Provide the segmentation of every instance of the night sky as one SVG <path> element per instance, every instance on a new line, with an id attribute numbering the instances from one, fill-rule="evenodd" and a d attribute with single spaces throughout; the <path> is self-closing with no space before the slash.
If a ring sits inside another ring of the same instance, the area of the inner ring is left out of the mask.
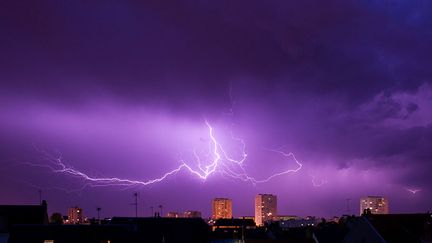
<path id="1" fill-rule="evenodd" d="M 259 193 L 277 194 L 279 214 L 329 216 L 347 214 L 347 199 L 351 199 L 349 211 L 358 215 L 360 196 L 381 195 L 389 198 L 391 213 L 424 212 L 432 209 L 432 57 L 432 2 L 428 0 L 303 1 L 206 1 L 202 0 L 132 1 L 27 1 L 1 0 L 0 7 L 0 204 L 35 204 L 39 202 L 38 189 L 48 202 L 49 211 L 65 213 L 68 207 L 77 205 L 83 208 L 87 216 L 95 216 L 97 207 L 102 207 L 101 216 L 134 216 L 133 193 L 139 192 L 139 216 L 150 216 L 150 207 L 163 206 L 163 212 L 193 210 L 203 211 L 203 216 L 210 216 L 212 197 L 232 197 L 234 216 L 253 215 L 254 196 Z M 198 171 L 197 156 L 203 166 L 211 164 L 216 155 L 206 121 L 213 129 L 213 134 L 218 143 L 217 154 L 225 152 L 212 173 L 204 180 L 184 167 L 164 180 L 150 185 L 93 182 L 81 176 L 74 176 L 61 170 L 70 169 L 92 178 L 115 178 L 145 182 L 160 177 L 184 164 Z M 283 171 L 287 173 L 271 178 L 267 183 L 254 183 L 243 176 L 235 177 L 233 173 L 246 172 L 249 177 L 260 181 Z M 244 157 L 242 140 L 247 157 L 240 168 L 236 163 Z M 297 165 L 291 152 L 302 166 Z"/>

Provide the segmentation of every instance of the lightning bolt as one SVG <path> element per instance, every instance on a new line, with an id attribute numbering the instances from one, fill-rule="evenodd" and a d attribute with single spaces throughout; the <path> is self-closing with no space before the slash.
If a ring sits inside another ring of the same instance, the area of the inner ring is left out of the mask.
<path id="1" fill-rule="evenodd" d="M 195 169 L 182 159 L 180 159 L 180 165 L 176 168 L 164 174 L 157 178 L 146 180 L 135 180 L 113 177 L 98 177 L 92 176 L 66 165 L 63 161 L 61 154 L 58 156 L 54 156 L 44 151 L 38 149 L 44 156 L 44 160 L 48 162 L 47 164 L 24 163 L 27 165 L 46 168 L 55 173 L 62 174 L 85 181 L 85 183 L 81 190 L 88 186 L 94 187 L 117 186 L 128 188 L 136 186 L 147 186 L 161 182 L 183 170 L 187 171 L 198 178 L 205 181 L 208 177 L 217 172 L 242 181 L 251 182 L 252 184 L 265 183 L 279 176 L 297 172 L 302 168 L 302 164 L 298 161 L 293 153 L 286 153 L 280 150 L 266 149 L 266 150 L 277 153 L 288 159 L 292 159 L 296 165 L 296 169 L 290 169 L 273 174 L 263 179 L 257 179 L 249 175 L 244 167 L 244 164 L 248 156 L 246 152 L 246 144 L 244 140 L 231 134 L 231 138 L 240 144 L 240 158 L 236 159 L 230 156 L 219 142 L 214 134 L 214 129 L 206 119 L 205 123 L 208 129 L 209 143 L 209 154 L 211 158 L 209 163 L 205 164 L 198 152 L 195 149 L 193 152 L 197 169 Z"/>
<path id="2" fill-rule="evenodd" d="M 416 193 L 421 191 L 421 189 L 414 189 L 406 188 L 407 191 L 413 194 L 417 194 Z"/>

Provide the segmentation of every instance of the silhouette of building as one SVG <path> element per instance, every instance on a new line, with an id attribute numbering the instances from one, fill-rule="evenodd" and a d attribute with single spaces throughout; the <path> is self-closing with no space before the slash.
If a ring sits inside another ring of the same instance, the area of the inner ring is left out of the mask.
<path id="1" fill-rule="evenodd" d="M 170 218 L 179 218 L 180 216 L 178 212 L 168 212 L 167 217 Z"/>
<path id="2" fill-rule="evenodd" d="M 249 236 L 256 230 L 255 222 L 251 219 L 243 219 L 231 218 L 227 219 L 221 218 L 216 220 L 212 227 L 212 236 L 213 242 L 244 242 L 243 240 Z M 239 241 L 234 241 L 236 239 Z"/>
<path id="3" fill-rule="evenodd" d="M 233 217 L 232 212 L 232 200 L 227 198 L 216 198 L 212 200 L 212 219 L 229 219 Z"/>
<path id="4" fill-rule="evenodd" d="M 100 224 L 48 224 L 47 204 L 44 200 L 42 205 L 0 205 L 0 243 L 74 243 L 78 242 L 87 243 L 117 243 L 162 242 L 169 243 L 171 242 L 210 243 L 210 229 L 206 222 L 200 218 L 159 218 L 115 217 Z M 192 212 L 192 216 L 198 213 Z"/>
<path id="5" fill-rule="evenodd" d="M 368 242 L 389 242 L 396 243 L 419 242 L 432 242 L 432 214 L 428 213 L 424 214 L 388 214 L 384 215 L 372 214 L 366 214 L 360 217 L 357 217 L 347 223 L 349 230 L 345 238 L 342 242 L 345 243 Z"/>
<path id="6" fill-rule="evenodd" d="M 185 211 L 184 214 L 184 218 L 201 218 L 201 212 L 197 211 Z"/>
<path id="7" fill-rule="evenodd" d="M 255 222 L 251 219 L 240 219 L 238 218 L 222 219 L 223 218 L 216 220 L 215 224 L 212 227 L 212 231 L 216 231 L 218 229 L 225 231 L 228 229 L 234 230 L 245 229 L 255 229 L 256 227 Z"/>
<path id="8" fill-rule="evenodd" d="M 276 195 L 268 194 L 258 194 L 255 198 L 255 223 L 259 226 L 263 226 L 266 221 L 270 221 L 278 219 L 277 218 L 277 199 Z"/>
<path id="9" fill-rule="evenodd" d="M 319 222 L 319 220 L 313 216 L 308 216 L 303 218 L 294 216 L 278 216 L 278 220 L 280 228 L 284 229 L 293 228 L 305 227 L 312 226 L 316 226 Z"/>
<path id="10" fill-rule="evenodd" d="M 241 217 L 237 217 L 237 219 L 250 219 L 254 221 L 255 223 L 255 219 L 254 216 L 239 216 Z"/>
<path id="11" fill-rule="evenodd" d="M 210 229 L 206 223 L 201 219 L 195 218 L 188 219 L 182 218 L 148 218 L 126 217 L 113 217 L 108 224 L 95 225 L 77 224 L 55 225 L 17 225 L 11 229 L 9 240 L 6 243 L 77 243 L 125 243 L 157 242 L 174 243 L 179 242 L 202 243 L 210 242 Z"/>
<path id="12" fill-rule="evenodd" d="M 71 224 L 77 224 L 84 223 L 84 217 L 83 210 L 80 208 L 75 206 L 68 209 L 68 223 Z"/>
<path id="13" fill-rule="evenodd" d="M 49 223 L 48 219 L 47 208 L 47 204 L 45 200 L 43 200 L 41 205 L 0 205 L 0 242 L 11 242 L 11 232 L 13 232 L 14 228 L 20 225 L 46 225 Z"/>
<path id="14" fill-rule="evenodd" d="M 360 199 L 360 215 L 370 210 L 370 213 L 375 214 L 388 214 L 389 212 L 388 201 L 386 198 L 379 196 L 368 196 Z"/>
<path id="15" fill-rule="evenodd" d="M 278 215 L 278 220 L 294 220 L 299 219 L 299 217 L 295 215 Z"/>

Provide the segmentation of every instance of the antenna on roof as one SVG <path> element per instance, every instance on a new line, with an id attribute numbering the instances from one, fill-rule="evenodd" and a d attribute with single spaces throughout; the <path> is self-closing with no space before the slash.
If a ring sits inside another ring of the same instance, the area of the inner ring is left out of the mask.
<path id="1" fill-rule="evenodd" d="M 99 225 L 101 223 L 100 220 L 100 213 L 101 209 L 102 208 L 98 207 L 96 208 L 97 212 L 98 220 Z"/>

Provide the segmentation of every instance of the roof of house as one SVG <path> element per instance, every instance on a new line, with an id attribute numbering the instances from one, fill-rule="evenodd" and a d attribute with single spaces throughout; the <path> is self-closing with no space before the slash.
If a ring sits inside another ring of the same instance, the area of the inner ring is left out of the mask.
<path id="1" fill-rule="evenodd" d="M 416 242 L 421 239 L 428 238 L 432 238 L 432 230 L 431 226 L 432 222 L 432 214 L 428 213 L 424 214 L 391 214 L 383 215 L 373 214 L 365 216 L 367 219 L 384 239 L 389 242 Z"/>
<path id="2" fill-rule="evenodd" d="M 233 218 L 229 219 L 217 219 L 214 225 L 215 226 L 256 226 L 255 222 L 251 219 L 244 219 Z"/>
<path id="3" fill-rule="evenodd" d="M 132 243 L 139 242 L 200 242 L 209 242 L 209 226 L 201 219 L 156 218 L 138 218 L 116 217 L 111 220 L 109 224 L 99 225 L 16 225 L 11 228 L 11 242 L 42 242 L 43 239 L 51 239 L 55 241 L 70 243 L 81 242 L 99 242 L 109 240 L 114 243 L 119 242 L 128 242 Z"/>
<path id="4" fill-rule="evenodd" d="M 7 232 L 11 225 L 24 224 L 48 224 L 48 219 L 47 208 L 46 204 L 44 205 L 0 205 L 0 232 Z"/>

